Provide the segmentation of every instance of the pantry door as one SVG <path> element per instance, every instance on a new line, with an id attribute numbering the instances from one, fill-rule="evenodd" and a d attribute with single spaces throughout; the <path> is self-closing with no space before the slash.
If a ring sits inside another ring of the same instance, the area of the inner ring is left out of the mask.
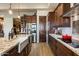
<path id="1" fill-rule="evenodd" d="M 46 42 L 46 16 L 39 16 L 39 42 Z"/>

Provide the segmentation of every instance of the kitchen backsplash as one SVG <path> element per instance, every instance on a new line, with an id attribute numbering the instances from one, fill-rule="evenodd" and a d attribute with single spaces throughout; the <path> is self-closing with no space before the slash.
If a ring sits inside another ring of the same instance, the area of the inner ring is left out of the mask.
<path id="1" fill-rule="evenodd" d="M 69 27 L 59 27 L 58 30 L 61 30 L 61 34 L 63 35 L 68 34 L 68 35 L 72 35 L 72 29 Z"/>

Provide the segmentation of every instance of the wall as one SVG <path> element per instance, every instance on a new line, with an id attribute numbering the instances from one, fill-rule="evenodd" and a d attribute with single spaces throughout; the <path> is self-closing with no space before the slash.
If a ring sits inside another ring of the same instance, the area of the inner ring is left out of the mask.
<path id="1" fill-rule="evenodd" d="M 61 34 L 64 35 L 69 34 L 67 35 L 72 35 L 72 28 L 70 27 L 60 27 L 57 29 L 61 30 Z"/>
<path id="2" fill-rule="evenodd" d="M 47 14 L 48 16 L 48 10 L 37 10 L 37 43 L 39 43 L 39 16 L 47 16 Z M 48 37 L 47 36 L 48 36 L 48 32 L 46 31 L 46 43 L 48 41 Z M 47 30 L 47 25 L 46 26 L 46 30 Z M 46 21 L 47 19 L 47 17 L 46 17 Z M 47 22 L 45 23 L 47 24 Z"/>
<path id="3" fill-rule="evenodd" d="M 9 16 L 5 16 L 4 21 L 4 37 L 8 39 L 8 35 L 11 30 L 13 26 L 13 21 L 12 16 L 8 15 Z"/>
<path id="4" fill-rule="evenodd" d="M 12 20 L 13 16 L 9 15 L 8 12 L 0 12 L 0 16 L 3 16 L 4 18 L 4 22 L 3 26 L 4 36 L 7 40 L 8 38 L 8 34 L 13 26 L 13 18 Z"/>

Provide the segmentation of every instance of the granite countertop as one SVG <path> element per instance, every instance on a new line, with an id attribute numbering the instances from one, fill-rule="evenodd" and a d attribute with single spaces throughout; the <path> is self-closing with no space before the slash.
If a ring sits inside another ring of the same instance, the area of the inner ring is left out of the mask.
<path id="1" fill-rule="evenodd" d="M 61 35 L 53 34 L 48 34 L 53 37 L 62 44 L 66 47 L 70 49 L 72 51 L 78 55 L 79 55 L 79 48 L 75 48 L 70 45 L 71 44 L 66 43 L 60 39 L 57 39 L 63 37 Z M 74 38 L 73 36 L 74 40 L 76 39 Z"/>
<path id="2" fill-rule="evenodd" d="M 22 42 L 24 41 L 20 39 L 24 37 L 25 38 L 26 37 L 27 38 L 31 35 L 29 34 L 26 35 L 22 34 L 21 35 L 17 35 L 19 36 L 12 38 L 14 39 L 8 40 L 5 38 L 0 38 L 0 55 L 4 54 L 5 53 L 11 49 L 13 47 Z"/>

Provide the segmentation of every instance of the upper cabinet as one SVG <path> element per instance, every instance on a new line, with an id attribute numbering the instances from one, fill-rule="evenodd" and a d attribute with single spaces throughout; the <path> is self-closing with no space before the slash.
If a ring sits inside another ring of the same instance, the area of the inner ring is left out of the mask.
<path id="1" fill-rule="evenodd" d="M 71 8 L 70 7 L 70 3 L 63 3 L 63 14 L 67 13 Z"/>
<path id="2" fill-rule="evenodd" d="M 57 8 L 56 7 L 55 12 L 57 16 L 61 16 L 63 13 L 64 8 L 63 10 L 63 4 L 59 4 Z"/>
<path id="3" fill-rule="evenodd" d="M 55 12 L 56 12 L 58 16 L 62 16 L 63 14 L 68 12 L 70 9 L 70 3 L 60 3 L 55 10 Z"/>
<path id="4" fill-rule="evenodd" d="M 36 16 L 35 15 L 33 16 L 26 16 L 25 18 L 27 23 L 36 23 Z"/>
<path id="5" fill-rule="evenodd" d="M 31 21 L 32 23 L 36 23 L 36 16 L 34 16 L 36 15 L 32 16 Z"/>
<path id="6" fill-rule="evenodd" d="M 49 29 L 50 34 L 52 29 L 52 28 L 55 24 L 55 13 L 53 12 L 49 12 L 48 17 L 48 21 L 49 25 L 48 23 Z"/>
<path id="7" fill-rule="evenodd" d="M 53 12 L 49 12 L 48 17 L 48 21 L 54 22 L 55 18 L 55 13 Z"/>
<path id="8" fill-rule="evenodd" d="M 70 27 L 70 17 L 62 17 L 62 15 L 70 10 L 70 4 L 68 3 L 60 3 L 54 11 L 55 12 L 49 12 L 48 20 L 51 21 L 49 23 L 51 24 L 50 27 L 52 26 L 53 27 Z"/>
<path id="9" fill-rule="evenodd" d="M 72 3 L 69 11 L 68 11 L 61 16 L 66 17 L 72 17 L 70 16 L 74 17 L 76 12 L 76 15 L 79 15 L 79 3 Z"/>

